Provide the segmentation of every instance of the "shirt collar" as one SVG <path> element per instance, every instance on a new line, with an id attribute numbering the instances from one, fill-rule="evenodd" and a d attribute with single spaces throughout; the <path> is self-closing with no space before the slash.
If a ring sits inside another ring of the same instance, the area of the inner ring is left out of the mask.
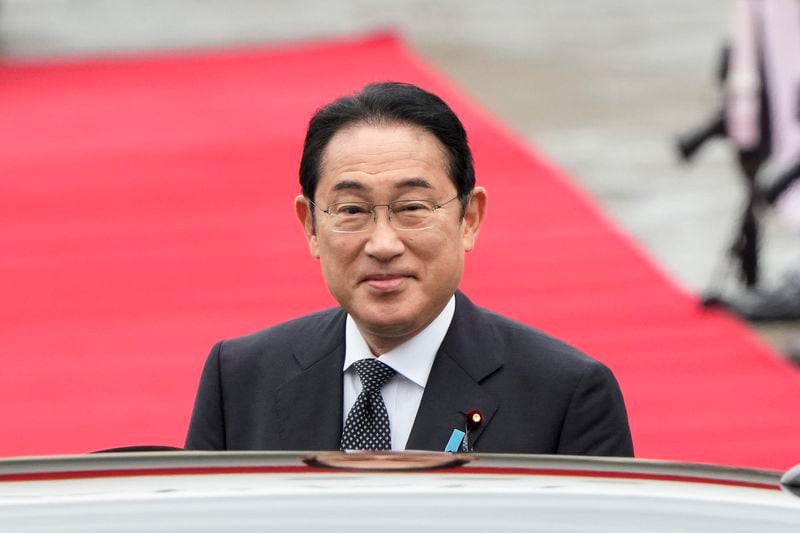
<path id="1" fill-rule="evenodd" d="M 452 296 L 442 311 L 428 326 L 415 336 L 402 344 L 380 356 L 379 360 L 399 373 L 424 389 L 437 352 L 448 330 L 455 312 L 455 297 Z M 343 371 L 347 371 L 354 362 L 362 359 L 375 358 L 349 313 L 346 320 L 346 350 Z"/>

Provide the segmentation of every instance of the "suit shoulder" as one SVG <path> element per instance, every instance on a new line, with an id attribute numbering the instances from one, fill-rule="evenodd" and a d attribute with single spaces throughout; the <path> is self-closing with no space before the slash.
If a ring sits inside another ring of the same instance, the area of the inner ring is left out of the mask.
<path id="1" fill-rule="evenodd" d="M 273 352 L 296 346 L 305 342 L 314 342 L 318 339 L 336 336 L 336 331 L 342 327 L 345 314 L 341 308 L 331 308 L 287 321 L 250 334 L 221 341 L 222 347 L 221 352 L 228 354 L 253 354 L 260 353 L 268 348 Z"/>
<path id="2" fill-rule="evenodd" d="M 495 332 L 496 342 L 503 348 L 498 352 L 505 355 L 508 360 L 534 361 L 566 371 L 575 371 L 579 373 L 591 369 L 606 369 L 604 364 L 589 356 L 566 342 L 528 325 L 484 308 L 478 308 L 482 316 Z"/>

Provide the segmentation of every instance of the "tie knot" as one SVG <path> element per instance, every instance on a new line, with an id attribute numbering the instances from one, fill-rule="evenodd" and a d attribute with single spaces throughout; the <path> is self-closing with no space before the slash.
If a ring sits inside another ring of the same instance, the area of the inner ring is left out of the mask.
<path id="1" fill-rule="evenodd" d="M 395 370 L 376 359 L 365 359 L 354 362 L 354 366 L 363 386 L 364 390 L 371 392 L 380 390 L 382 386 L 396 374 Z"/>

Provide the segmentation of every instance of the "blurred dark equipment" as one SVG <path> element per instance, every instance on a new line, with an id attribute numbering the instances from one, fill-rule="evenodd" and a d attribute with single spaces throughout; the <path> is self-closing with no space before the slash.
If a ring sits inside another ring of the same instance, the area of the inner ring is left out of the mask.
<path id="1" fill-rule="evenodd" d="M 708 141 L 715 138 L 726 136 L 726 123 L 724 110 L 720 109 L 706 124 L 697 128 L 678 138 L 677 143 L 677 147 L 680 159 L 685 162 L 690 162 L 702 146 Z"/>
<path id="2" fill-rule="evenodd" d="M 790 343 L 787 352 L 790 362 L 800 367 L 800 337 L 795 337 Z"/>
<path id="3" fill-rule="evenodd" d="M 789 189 L 800 176 L 800 160 L 793 165 L 781 173 L 773 180 L 772 184 L 764 189 L 762 193 L 763 199 L 770 205 L 774 205 L 781 195 Z"/>
<path id="4" fill-rule="evenodd" d="M 706 142 L 715 138 L 723 138 L 727 136 L 726 116 L 724 102 L 719 107 L 704 124 L 678 137 L 677 142 L 678 155 L 681 161 L 690 162 Z M 721 48 L 716 78 L 720 92 L 724 94 L 724 84 L 728 74 L 731 50 L 727 44 Z"/>
<path id="5" fill-rule="evenodd" d="M 737 163 L 747 193 L 741 215 L 730 244 L 727 248 L 720 266 L 714 270 L 709 287 L 703 294 L 701 303 L 705 306 L 716 306 L 725 303 L 721 294 L 732 263 L 737 267 L 739 280 L 749 289 L 755 287 L 759 280 L 759 252 L 760 222 L 759 206 L 762 195 L 757 185 L 756 177 L 760 169 L 771 153 L 771 143 L 768 113 L 761 112 L 759 117 L 761 134 L 757 144 L 748 150 L 736 147 Z M 728 137 L 725 106 L 725 101 L 706 123 L 679 137 L 676 145 L 679 158 L 685 162 L 690 162 L 701 148 L 711 139 Z M 724 46 L 721 53 L 718 74 L 718 81 L 722 93 L 728 75 L 730 54 L 730 47 Z M 761 109 L 767 109 L 767 92 L 764 84 L 761 84 L 759 95 Z"/>
<path id="6" fill-rule="evenodd" d="M 752 322 L 774 322 L 800 320 L 800 274 L 790 271 L 783 275 L 783 280 L 776 287 L 769 289 L 759 289 L 745 292 L 722 302 L 728 309 L 745 320 Z"/>

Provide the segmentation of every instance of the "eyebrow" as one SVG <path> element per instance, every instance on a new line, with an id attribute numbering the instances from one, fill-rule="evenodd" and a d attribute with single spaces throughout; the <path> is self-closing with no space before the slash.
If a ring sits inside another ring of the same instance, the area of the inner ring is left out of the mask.
<path id="1" fill-rule="evenodd" d="M 395 188 L 399 189 L 404 188 L 422 188 L 433 189 L 432 185 L 425 179 L 421 177 L 417 177 L 404 180 L 396 184 Z"/>
<path id="2" fill-rule="evenodd" d="M 366 190 L 366 187 L 358 181 L 350 180 L 345 180 L 339 182 L 335 184 L 332 190 L 334 191 L 349 190 Z"/>
<path id="3" fill-rule="evenodd" d="M 420 177 L 406 179 L 394 185 L 396 189 L 413 188 L 421 188 L 432 189 L 433 187 L 428 180 Z M 335 184 L 332 190 L 334 191 L 351 190 L 357 190 L 362 191 L 367 190 L 367 187 L 358 181 L 352 180 L 344 180 Z"/>

